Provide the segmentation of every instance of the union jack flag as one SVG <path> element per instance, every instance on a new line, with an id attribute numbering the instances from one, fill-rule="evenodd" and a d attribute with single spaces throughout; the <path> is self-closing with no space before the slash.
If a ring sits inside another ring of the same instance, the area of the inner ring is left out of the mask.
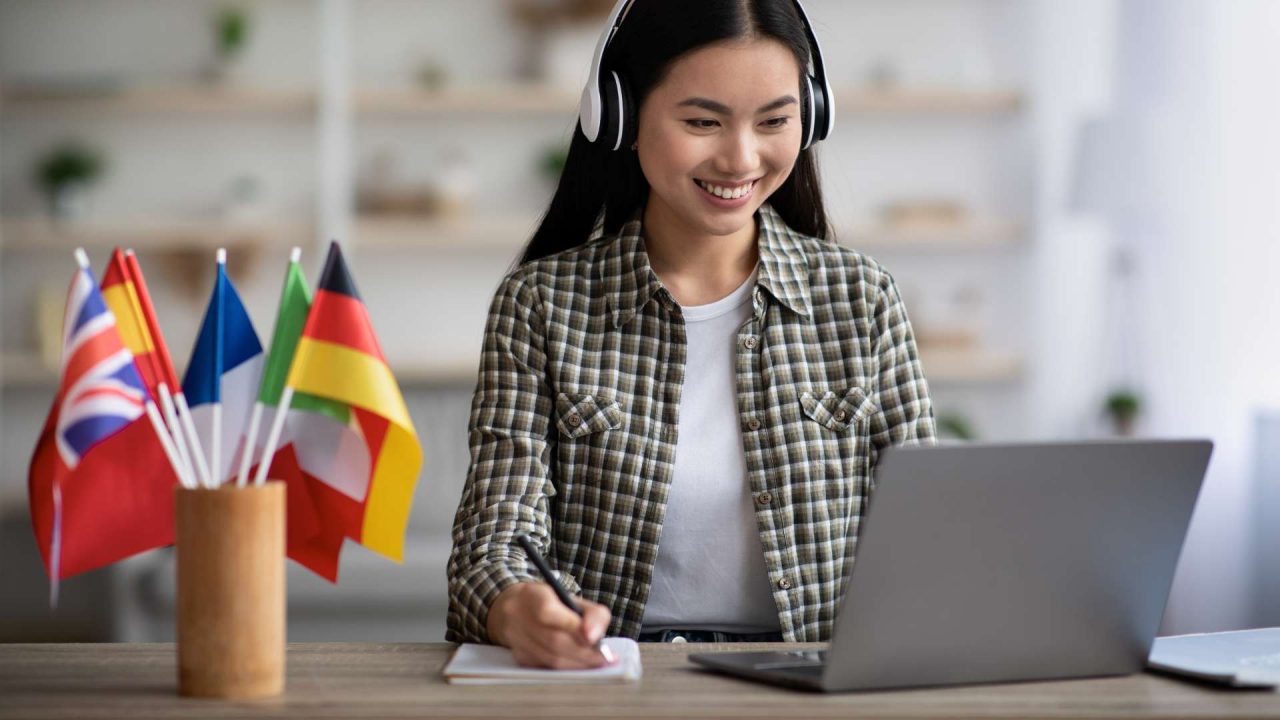
<path id="1" fill-rule="evenodd" d="M 69 469 L 74 469 L 91 448 L 130 424 L 144 413 L 149 396 L 129 350 L 124 344 L 117 330 L 114 316 L 108 309 L 89 269 L 83 268 L 74 276 L 70 287 L 64 321 L 61 378 L 62 395 L 57 416 L 56 445 L 59 454 Z"/>

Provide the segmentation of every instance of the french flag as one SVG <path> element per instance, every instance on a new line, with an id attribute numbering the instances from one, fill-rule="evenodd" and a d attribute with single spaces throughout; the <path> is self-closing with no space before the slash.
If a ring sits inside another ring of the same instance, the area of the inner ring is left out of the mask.
<path id="1" fill-rule="evenodd" d="M 189 405 L 196 434 L 196 458 L 202 482 L 208 487 L 217 487 L 237 473 L 243 437 L 257 393 L 263 365 L 263 349 L 244 305 L 227 275 L 225 250 L 219 250 L 215 283 L 182 384 L 183 392 Z"/>

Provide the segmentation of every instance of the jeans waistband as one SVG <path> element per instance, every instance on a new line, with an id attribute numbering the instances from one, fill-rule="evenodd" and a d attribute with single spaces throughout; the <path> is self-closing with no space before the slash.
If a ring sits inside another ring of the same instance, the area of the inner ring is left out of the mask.
<path id="1" fill-rule="evenodd" d="M 782 632 L 748 633 L 738 633 L 704 630 L 681 630 L 665 630 L 639 633 L 638 641 L 643 642 L 675 642 L 679 643 L 688 642 L 702 643 L 713 642 L 719 643 L 730 642 L 783 642 Z"/>

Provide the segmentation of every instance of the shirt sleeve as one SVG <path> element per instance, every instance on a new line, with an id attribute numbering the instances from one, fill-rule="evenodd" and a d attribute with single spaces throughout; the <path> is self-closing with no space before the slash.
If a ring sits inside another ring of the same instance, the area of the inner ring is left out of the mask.
<path id="1" fill-rule="evenodd" d="M 878 411 L 872 418 L 871 466 L 876 467 L 881 450 L 891 446 L 909 444 L 933 444 L 936 440 L 936 429 L 932 404 L 912 328 L 903 302 L 892 277 L 886 271 L 878 288 L 879 294 L 873 318 L 873 351 L 878 363 Z"/>
<path id="2" fill-rule="evenodd" d="M 446 639 L 457 642 L 487 642 L 487 613 L 499 592 L 518 582 L 539 579 L 515 538 L 526 534 L 551 562 L 550 503 L 555 494 L 551 468 L 554 449 L 550 436 L 553 404 L 546 375 L 543 323 L 536 291 L 519 273 L 507 278 L 499 288 L 490 307 L 483 340 L 478 379 L 469 420 L 470 466 L 452 530 L 453 545 L 447 567 L 449 600 Z M 574 578 L 561 574 L 560 580 L 571 593 L 581 592 Z"/>

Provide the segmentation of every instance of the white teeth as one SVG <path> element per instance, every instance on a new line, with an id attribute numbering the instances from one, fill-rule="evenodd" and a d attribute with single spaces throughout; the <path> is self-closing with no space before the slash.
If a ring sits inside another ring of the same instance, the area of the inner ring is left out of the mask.
<path id="1" fill-rule="evenodd" d="M 737 199 L 749 194 L 754 184 L 754 182 L 739 186 L 732 189 L 728 189 L 721 186 L 712 185 L 703 181 L 698 181 L 699 185 L 708 192 L 724 199 Z"/>

